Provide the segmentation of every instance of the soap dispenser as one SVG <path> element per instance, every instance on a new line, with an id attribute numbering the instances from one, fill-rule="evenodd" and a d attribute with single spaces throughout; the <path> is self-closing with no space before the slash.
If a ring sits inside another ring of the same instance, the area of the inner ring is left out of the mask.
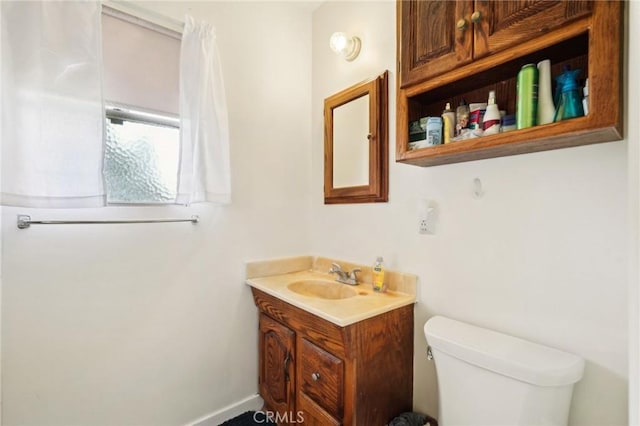
<path id="1" fill-rule="evenodd" d="M 554 120 L 556 122 L 567 119 L 584 116 L 584 111 L 582 103 L 582 98 L 579 91 L 577 81 L 577 77 L 581 71 L 580 69 L 573 70 L 565 69 L 565 71 L 556 78 L 558 86 L 558 92 L 560 93 Z"/>
<path id="2" fill-rule="evenodd" d="M 378 256 L 372 268 L 372 286 L 374 291 L 379 292 L 385 292 L 387 287 L 385 277 L 385 270 L 383 261 L 383 257 Z"/>

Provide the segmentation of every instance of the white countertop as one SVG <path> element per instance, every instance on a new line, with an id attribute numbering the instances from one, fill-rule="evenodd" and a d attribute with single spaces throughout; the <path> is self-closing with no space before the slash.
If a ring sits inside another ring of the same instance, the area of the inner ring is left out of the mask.
<path id="1" fill-rule="evenodd" d="M 308 280 L 318 280 L 335 281 L 335 277 L 327 273 L 316 270 L 312 268 L 301 271 L 289 271 L 293 268 L 285 268 L 286 273 L 275 273 L 279 268 L 270 267 L 268 276 L 253 276 L 257 273 L 248 273 L 247 284 L 292 305 L 311 313 L 340 326 L 346 326 L 415 302 L 415 286 L 417 278 L 413 275 L 393 272 L 395 278 L 393 282 L 402 281 L 404 292 L 394 290 L 395 286 L 390 285 L 391 289 L 383 293 L 373 291 L 371 284 L 366 282 L 353 286 L 340 284 L 355 290 L 357 294 L 352 297 L 341 299 L 328 299 L 312 296 L 306 296 L 290 290 L 288 286 L 294 282 Z M 331 260 L 322 258 L 311 258 L 310 265 L 324 265 Z M 264 267 L 269 262 L 257 262 L 253 264 L 247 264 L 247 270 L 253 267 L 252 272 L 256 271 L 255 264 Z M 299 263 L 301 258 L 291 258 Z M 276 260 L 275 262 L 282 264 L 283 260 Z"/>

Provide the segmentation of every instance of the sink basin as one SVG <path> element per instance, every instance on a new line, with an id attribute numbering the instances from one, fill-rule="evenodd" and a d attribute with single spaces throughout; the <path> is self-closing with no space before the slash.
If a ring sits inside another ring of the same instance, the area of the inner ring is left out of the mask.
<path id="1" fill-rule="evenodd" d="M 325 299 L 346 299 L 358 295 L 358 292 L 353 288 L 347 285 L 328 280 L 314 279 L 308 279 L 294 282 L 288 285 L 288 289 L 303 296 L 320 298 Z"/>

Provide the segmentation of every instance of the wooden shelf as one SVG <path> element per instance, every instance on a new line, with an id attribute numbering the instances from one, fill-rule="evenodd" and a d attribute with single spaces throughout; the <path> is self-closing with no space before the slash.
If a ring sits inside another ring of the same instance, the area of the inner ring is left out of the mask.
<path id="1" fill-rule="evenodd" d="M 559 29 L 497 53 L 487 56 L 425 81 L 404 87 L 398 87 L 397 117 L 396 161 L 421 166 L 429 166 L 576 146 L 622 139 L 621 49 L 622 43 L 623 4 L 619 2 L 594 2 L 592 14 L 568 24 Z M 408 150 L 408 136 L 409 122 L 427 116 L 439 116 L 448 101 L 454 109 L 463 98 L 468 102 L 486 102 L 489 90 L 495 90 L 499 107 L 511 114 L 515 114 L 516 75 L 523 64 L 538 62 L 549 58 L 552 63 L 552 76 L 558 75 L 565 65 L 582 70 L 581 81 L 590 76 L 589 111 L 588 116 L 540 126 L 414 150 Z"/>
<path id="2" fill-rule="evenodd" d="M 615 126 L 594 129 L 589 117 L 581 117 L 571 120 L 483 137 L 405 152 L 397 161 L 420 166 L 430 166 L 527 153 L 618 140 L 622 138 L 621 134 Z"/>

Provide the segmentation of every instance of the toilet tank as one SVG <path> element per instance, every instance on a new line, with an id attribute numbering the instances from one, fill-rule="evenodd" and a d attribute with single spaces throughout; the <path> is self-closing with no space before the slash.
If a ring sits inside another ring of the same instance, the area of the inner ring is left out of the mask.
<path id="1" fill-rule="evenodd" d="M 567 425 L 568 416 L 574 383 L 581 379 L 584 368 L 584 360 L 572 354 L 504 334 L 440 316 L 436 316 L 425 322 L 424 331 L 435 361 L 438 383 L 440 407 L 439 424 L 443 426 L 482 425 L 492 426 L 547 425 Z"/>

